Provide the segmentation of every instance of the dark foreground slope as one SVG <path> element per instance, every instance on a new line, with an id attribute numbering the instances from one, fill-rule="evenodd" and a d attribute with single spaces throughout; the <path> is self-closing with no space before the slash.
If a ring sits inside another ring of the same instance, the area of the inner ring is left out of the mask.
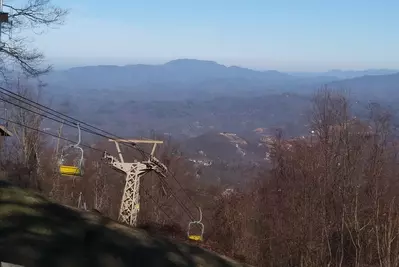
<path id="1" fill-rule="evenodd" d="M 39 267 L 50 266 L 54 267 L 61 266 L 101 266 L 112 267 L 139 266 L 213 266 L 217 267 L 246 266 L 214 253 L 188 244 L 173 242 L 169 240 L 151 235 L 145 231 L 130 228 L 93 213 L 83 212 L 54 203 L 35 193 L 12 186 L 0 181 L 0 260 L 26 266 Z"/>

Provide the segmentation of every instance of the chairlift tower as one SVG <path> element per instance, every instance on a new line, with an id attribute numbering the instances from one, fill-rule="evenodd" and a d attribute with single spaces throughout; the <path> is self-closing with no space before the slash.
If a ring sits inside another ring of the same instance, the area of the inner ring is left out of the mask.
<path id="1" fill-rule="evenodd" d="M 115 139 L 108 140 L 114 142 L 119 156 L 119 159 L 104 152 L 104 157 L 111 166 L 118 171 L 125 173 L 126 175 L 125 185 L 122 197 L 118 220 L 123 223 L 126 223 L 132 226 L 136 226 L 138 214 L 140 207 L 140 179 L 149 172 L 153 171 L 164 178 L 167 170 L 166 166 L 159 161 L 154 155 L 157 144 L 161 144 L 164 142 L 162 141 L 155 140 Z M 129 143 L 135 145 L 140 143 L 143 144 L 153 144 L 152 150 L 147 159 L 143 161 L 139 162 L 135 160 L 135 162 L 125 162 L 119 145 L 121 143 Z"/>

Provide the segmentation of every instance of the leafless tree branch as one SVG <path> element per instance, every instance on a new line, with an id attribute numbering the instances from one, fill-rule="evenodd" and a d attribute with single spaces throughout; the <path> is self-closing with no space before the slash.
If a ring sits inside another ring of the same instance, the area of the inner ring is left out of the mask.
<path id="1" fill-rule="evenodd" d="M 0 48 L 0 59 L 1 69 L 6 69 L 14 65 L 19 66 L 25 74 L 32 77 L 36 77 L 51 71 L 51 65 L 43 66 L 44 54 L 37 49 L 32 48 L 32 43 L 28 38 L 20 36 L 23 30 L 31 30 L 37 35 L 43 32 L 43 30 L 57 26 L 62 25 L 67 14 L 68 10 L 63 9 L 52 4 L 50 0 L 28 0 L 23 6 L 19 7 L 4 3 L 4 7 L 8 9 L 9 13 L 9 23 L 3 23 L 1 26 L 1 32 L 3 39 Z M 42 30 L 38 32 L 35 30 Z"/>

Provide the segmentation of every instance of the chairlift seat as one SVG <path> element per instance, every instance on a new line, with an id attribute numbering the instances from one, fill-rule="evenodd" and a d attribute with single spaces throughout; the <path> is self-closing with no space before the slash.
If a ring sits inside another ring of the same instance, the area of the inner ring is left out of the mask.
<path id="1" fill-rule="evenodd" d="M 198 235 L 189 235 L 189 239 L 195 241 L 202 241 L 202 236 Z"/>
<path id="2" fill-rule="evenodd" d="M 204 224 L 200 221 L 202 221 L 202 212 L 200 208 L 198 207 L 200 215 L 200 219 L 197 221 L 193 221 L 189 222 L 188 227 L 187 235 L 188 239 L 195 241 L 203 241 L 204 228 Z M 200 234 L 192 234 L 190 233 L 191 227 L 194 225 L 200 226 L 201 232 Z"/>
<path id="3" fill-rule="evenodd" d="M 84 157 L 83 156 L 84 151 L 83 150 L 79 145 L 81 141 L 81 132 L 79 124 L 77 124 L 78 132 L 78 142 L 75 144 L 66 146 L 62 148 L 61 155 L 59 161 L 59 171 L 61 175 L 66 176 L 82 176 L 83 174 L 83 169 L 82 169 Z M 80 157 L 76 159 L 74 165 L 64 165 L 65 155 L 66 155 L 65 151 L 70 149 L 74 149 L 79 151 Z"/>
<path id="4" fill-rule="evenodd" d="M 60 165 L 59 171 L 61 175 L 68 176 L 82 176 L 82 172 L 81 169 L 75 166 L 64 165 Z"/>

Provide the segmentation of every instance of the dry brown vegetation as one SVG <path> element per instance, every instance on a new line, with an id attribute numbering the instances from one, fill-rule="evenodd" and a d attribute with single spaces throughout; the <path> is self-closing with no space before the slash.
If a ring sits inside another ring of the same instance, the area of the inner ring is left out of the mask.
<path id="1" fill-rule="evenodd" d="M 398 266 L 399 253 L 398 238 L 399 224 L 397 196 L 398 188 L 397 148 L 389 122 L 390 117 L 376 105 L 370 106 L 370 120 L 363 123 L 371 127 L 347 127 L 350 117 L 349 104 L 343 96 L 324 89 L 315 96 L 311 123 L 315 133 L 310 142 L 298 140 L 289 150 L 283 146 L 283 137 L 278 135 L 274 144 L 272 153 L 273 169 L 255 181 L 253 188 L 244 193 L 234 195 L 223 201 L 224 207 L 219 219 L 220 225 L 216 239 L 233 254 L 245 255 L 247 261 L 258 266 Z"/>
<path id="2" fill-rule="evenodd" d="M 184 241 L 190 216 L 198 217 L 197 207 L 189 201 L 188 196 L 204 210 L 205 238 L 203 246 L 256 266 L 399 266 L 399 201 L 397 197 L 398 187 L 398 148 L 389 116 L 379 105 L 370 105 L 370 116 L 368 121 L 354 123 L 350 111 L 350 105 L 343 95 L 329 90 L 321 90 L 314 97 L 312 114 L 310 121 L 314 133 L 309 139 L 290 142 L 291 146 L 287 147 L 282 133 L 277 133 L 271 151 L 272 169 L 259 171 L 259 176 L 241 178 L 247 181 L 246 186 L 239 186 L 227 195 L 224 188 L 210 187 L 197 178 L 173 144 L 168 142 L 157 156 L 165 163 L 184 189 L 169 175 L 166 180 L 170 188 L 166 188 L 157 176 L 149 174 L 143 180 L 141 191 L 142 201 L 139 220 L 143 228 Z M 101 159 L 100 153 L 87 151 L 85 165 L 86 171 L 83 178 L 65 178 L 56 174 L 56 156 L 54 149 L 37 145 L 41 138 L 36 138 L 27 151 L 35 151 L 36 157 L 29 157 L 28 165 L 21 164 L 27 157 L 20 156 L 18 161 L 7 159 L 9 153 L 3 152 L 3 161 L 11 164 L 3 164 L 3 170 L 10 179 L 21 186 L 33 188 L 66 205 L 78 206 L 79 194 L 89 209 L 96 209 L 106 216 L 117 219 L 124 177 L 108 167 Z M 96 147 L 112 152 L 114 148 L 109 143 L 97 143 Z M 172 195 L 170 189 L 187 207 L 190 212 L 185 212 Z M 37 166 L 37 171 L 33 173 L 31 166 Z M 131 157 L 141 157 L 132 152 Z"/>

